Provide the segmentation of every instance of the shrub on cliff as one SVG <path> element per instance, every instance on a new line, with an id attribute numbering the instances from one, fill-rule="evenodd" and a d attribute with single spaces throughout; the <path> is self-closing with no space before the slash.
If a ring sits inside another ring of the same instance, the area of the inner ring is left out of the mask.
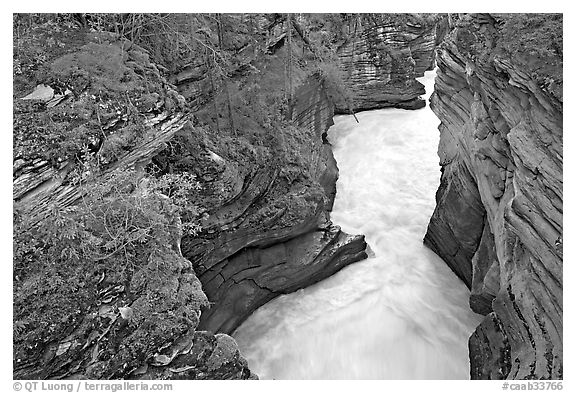
<path id="1" fill-rule="evenodd" d="M 500 29 L 501 37 L 498 42 L 497 50 L 504 53 L 523 66 L 542 89 L 558 99 L 562 100 L 563 92 L 563 14 L 513 14 L 503 16 L 500 22 L 502 25 Z"/>
<path id="2" fill-rule="evenodd" d="M 74 320 L 96 304 L 98 278 L 105 273 L 107 281 L 118 283 L 128 283 L 135 272 L 147 264 L 149 256 L 155 251 L 177 243 L 184 230 L 193 236 L 200 227 L 197 222 L 195 207 L 190 198 L 199 185 L 192 176 L 187 174 L 164 176 L 160 178 L 140 178 L 133 170 L 117 170 L 110 175 L 84 186 L 84 196 L 78 205 L 65 208 L 53 207 L 48 217 L 37 223 L 33 221 L 26 215 L 26 211 L 16 207 L 14 213 L 14 332 L 15 354 L 19 358 L 27 358 L 26 353 L 60 338 L 70 325 L 75 326 Z M 181 229 L 178 212 L 187 215 L 188 225 Z"/>
<path id="3" fill-rule="evenodd" d="M 154 115 L 161 111 L 172 112 L 185 110 L 185 102 L 166 82 L 156 65 L 152 63 L 146 51 L 111 33 L 82 30 L 75 26 L 61 25 L 49 20 L 38 25 L 33 25 L 17 35 L 15 45 L 14 92 L 14 119 L 13 158 L 28 160 L 38 158 L 47 160 L 57 167 L 63 162 L 78 159 L 86 148 L 98 154 L 99 162 L 104 165 L 114 162 L 123 154 L 144 139 L 149 128 L 146 124 L 147 117 Z M 60 97 L 60 101 L 55 104 L 47 99 L 21 99 L 40 83 L 51 88 L 55 97 Z"/>
<path id="4" fill-rule="evenodd" d="M 562 58 L 563 52 L 563 18 L 562 14 L 514 14 L 510 15 L 503 15 L 501 20 L 502 26 L 500 30 L 502 36 L 498 43 L 498 47 L 509 53 L 511 57 L 530 55 L 545 58 Z"/>
<path id="5" fill-rule="evenodd" d="M 346 76 L 343 70 L 333 62 L 327 62 L 325 63 L 320 63 L 316 74 L 322 81 L 327 95 L 331 102 L 335 103 L 336 107 L 347 108 L 353 114 L 353 96 L 348 85 L 345 84 Z"/>

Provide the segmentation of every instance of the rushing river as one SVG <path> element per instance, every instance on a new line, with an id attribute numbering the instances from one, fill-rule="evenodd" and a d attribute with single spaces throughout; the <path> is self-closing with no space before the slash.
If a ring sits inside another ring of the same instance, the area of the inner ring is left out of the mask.
<path id="1" fill-rule="evenodd" d="M 359 124 L 350 116 L 337 116 L 329 134 L 340 172 L 332 221 L 350 234 L 366 234 L 366 239 L 375 256 L 347 267 L 333 276 L 313 286 L 275 299 L 259 309 L 237 329 L 234 335 L 252 370 L 264 379 L 469 379 L 468 338 L 481 319 L 468 308 L 468 290 L 439 257 L 422 245 L 422 240 L 435 205 L 434 198 L 440 175 L 437 153 L 439 121 L 428 107 L 414 111 L 387 109 L 358 113 Z M 425 84 L 428 98 L 434 83 L 434 72 L 428 72 L 421 82 Z"/>

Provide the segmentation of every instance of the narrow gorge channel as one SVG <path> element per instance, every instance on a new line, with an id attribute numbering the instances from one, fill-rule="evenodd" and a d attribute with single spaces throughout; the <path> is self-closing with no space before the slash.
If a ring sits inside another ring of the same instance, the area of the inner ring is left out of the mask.
<path id="1" fill-rule="evenodd" d="M 347 233 L 363 233 L 372 251 L 370 259 L 347 267 L 335 275 L 313 286 L 275 299 L 259 309 L 237 329 L 234 335 L 251 369 L 264 379 L 469 379 L 468 338 L 482 318 L 468 307 L 469 291 L 442 260 L 423 245 L 422 240 L 435 205 L 434 196 L 439 183 L 438 156 L 438 120 L 428 106 L 419 110 L 385 109 L 358 113 L 359 124 L 350 116 L 338 116 L 328 134 L 340 172 L 335 203 L 331 219 Z M 434 86 L 434 72 L 428 72 L 420 81 L 426 85 L 426 101 Z"/>
<path id="2" fill-rule="evenodd" d="M 514 13 L 312 14 L 301 13 L 159 14 L 13 13 L 13 231 L 12 287 L 12 378 L 22 380 L 420 379 L 562 380 L 563 372 L 563 14 Z M 547 387 L 561 390 L 561 382 Z"/>

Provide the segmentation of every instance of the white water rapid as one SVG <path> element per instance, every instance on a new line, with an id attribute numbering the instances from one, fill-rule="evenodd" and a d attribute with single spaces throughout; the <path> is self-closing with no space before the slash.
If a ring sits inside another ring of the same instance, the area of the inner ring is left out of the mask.
<path id="1" fill-rule="evenodd" d="M 440 258 L 422 244 L 422 240 L 435 205 L 434 198 L 440 175 L 437 153 L 439 121 L 428 107 L 415 111 L 388 109 L 358 113 L 359 124 L 350 116 L 338 116 L 328 133 L 340 171 L 335 204 L 330 219 L 350 234 L 364 234 L 375 256 L 347 267 L 333 276 L 311 287 L 279 297 L 260 308 L 238 328 L 234 335 L 252 370 L 262 379 L 469 379 L 468 338 L 482 318 L 468 309 L 469 291 Z M 428 97 L 433 88 L 435 72 L 428 72 L 421 82 L 425 84 Z"/>

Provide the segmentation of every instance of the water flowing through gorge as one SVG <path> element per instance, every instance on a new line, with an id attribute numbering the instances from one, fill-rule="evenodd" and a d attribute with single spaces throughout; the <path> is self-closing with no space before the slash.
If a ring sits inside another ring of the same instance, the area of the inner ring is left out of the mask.
<path id="1" fill-rule="evenodd" d="M 414 111 L 388 109 L 359 113 L 359 125 L 352 116 L 338 116 L 328 134 L 340 171 L 332 220 L 346 232 L 364 234 L 373 254 L 370 258 L 347 267 L 333 276 L 311 287 L 277 298 L 259 309 L 233 334 L 252 370 L 264 379 L 464 379 L 469 378 L 468 337 L 482 318 L 469 310 L 467 289 L 442 260 L 421 243 L 435 205 L 434 196 L 439 183 L 440 173 L 436 151 L 438 144 L 438 120 L 429 107 Z M 428 72 L 422 80 L 428 94 L 433 90 L 434 72 Z"/>

